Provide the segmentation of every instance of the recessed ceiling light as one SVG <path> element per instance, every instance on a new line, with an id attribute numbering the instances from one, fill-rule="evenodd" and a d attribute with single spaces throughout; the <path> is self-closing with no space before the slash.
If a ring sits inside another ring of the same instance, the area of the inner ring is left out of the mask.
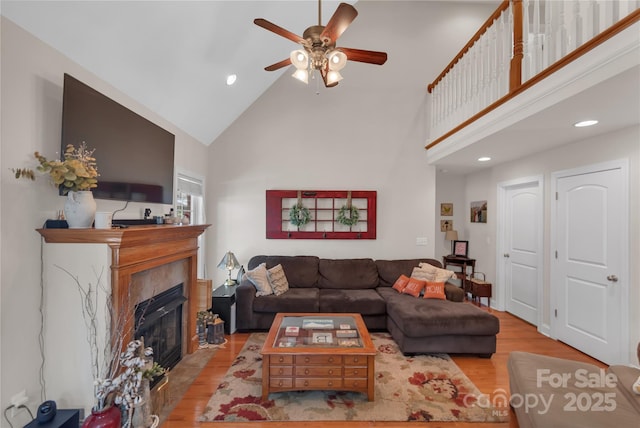
<path id="1" fill-rule="evenodd" d="M 232 75 L 228 75 L 226 79 L 226 84 L 230 86 L 234 84 L 235 83 L 237 78 L 236 74 L 230 74 Z"/>
<path id="2" fill-rule="evenodd" d="M 485 156 L 481 157 L 477 159 L 479 162 L 486 162 L 491 160 L 491 157 Z"/>
<path id="3" fill-rule="evenodd" d="M 598 120 L 583 120 L 585 121 L 581 121 L 574 124 L 574 127 L 585 127 L 592 126 L 598 123 Z"/>

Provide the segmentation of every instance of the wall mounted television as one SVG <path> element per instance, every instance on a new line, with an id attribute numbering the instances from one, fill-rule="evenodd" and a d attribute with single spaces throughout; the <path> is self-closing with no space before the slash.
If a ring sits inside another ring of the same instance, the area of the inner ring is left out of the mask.
<path id="1" fill-rule="evenodd" d="M 174 162 L 175 136 L 171 133 L 97 91 L 68 74 L 64 74 L 62 126 L 61 154 L 69 143 L 77 147 L 84 141 L 89 149 L 95 149 L 94 154 L 98 168 L 98 187 L 92 190 L 95 198 L 152 203 L 173 204 Z"/>

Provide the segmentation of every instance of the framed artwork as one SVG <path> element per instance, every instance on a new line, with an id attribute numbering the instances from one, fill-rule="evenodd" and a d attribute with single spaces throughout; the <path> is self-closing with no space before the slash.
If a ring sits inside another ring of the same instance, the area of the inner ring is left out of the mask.
<path id="1" fill-rule="evenodd" d="M 487 200 L 484 201 L 479 201 L 471 202 L 470 207 L 470 221 L 473 223 L 487 223 Z"/>
<path id="2" fill-rule="evenodd" d="M 441 220 L 440 223 L 441 228 L 441 232 L 444 232 L 453 230 L 453 221 L 451 220 Z"/>
<path id="3" fill-rule="evenodd" d="M 441 203 L 441 211 L 440 215 L 443 216 L 453 216 L 453 204 L 451 203 Z"/>
<path id="4" fill-rule="evenodd" d="M 464 241 L 456 240 L 452 243 L 454 243 L 454 256 L 468 257 L 468 241 Z"/>

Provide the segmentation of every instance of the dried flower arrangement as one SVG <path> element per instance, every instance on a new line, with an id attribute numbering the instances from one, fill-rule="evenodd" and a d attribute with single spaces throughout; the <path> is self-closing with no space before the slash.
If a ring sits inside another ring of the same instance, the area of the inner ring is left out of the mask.
<path id="1" fill-rule="evenodd" d="M 36 169 L 42 173 L 48 173 L 53 183 L 57 186 L 63 189 L 64 195 L 69 191 L 86 191 L 91 189 L 97 187 L 97 177 L 99 176 L 96 161 L 93 155 L 94 150 L 87 149 L 86 143 L 82 142 L 80 146 L 76 149 L 72 144 L 67 145 L 64 155 L 64 160 L 49 160 L 38 152 L 34 152 L 34 157 L 38 160 L 39 164 Z M 23 178 L 35 180 L 35 172 L 29 168 L 12 168 L 16 179 Z"/>

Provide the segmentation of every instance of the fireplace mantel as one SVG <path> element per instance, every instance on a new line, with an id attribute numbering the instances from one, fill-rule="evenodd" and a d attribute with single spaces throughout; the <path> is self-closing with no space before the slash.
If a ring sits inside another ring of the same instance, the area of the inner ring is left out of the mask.
<path id="1" fill-rule="evenodd" d="M 111 251 L 111 283 L 112 301 L 114 306 L 113 313 L 120 313 L 123 305 L 131 306 L 135 303 L 127 302 L 128 288 L 133 274 L 182 259 L 188 259 L 190 264 L 188 283 L 184 285 L 188 300 L 197 295 L 197 253 L 198 245 L 197 238 L 211 225 L 155 225 L 133 226 L 125 228 L 99 229 L 40 229 L 36 230 L 44 237 L 46 243 L 69 244 L 107 244 Z M 191 353 L 197 349 L 196 328 L 195 324 L 197 309 L 197 304 L 188 304 L 186 314 L 186 352 Z M 131 320 L 124 328 L 127 338 L 134 330 Z"/>

